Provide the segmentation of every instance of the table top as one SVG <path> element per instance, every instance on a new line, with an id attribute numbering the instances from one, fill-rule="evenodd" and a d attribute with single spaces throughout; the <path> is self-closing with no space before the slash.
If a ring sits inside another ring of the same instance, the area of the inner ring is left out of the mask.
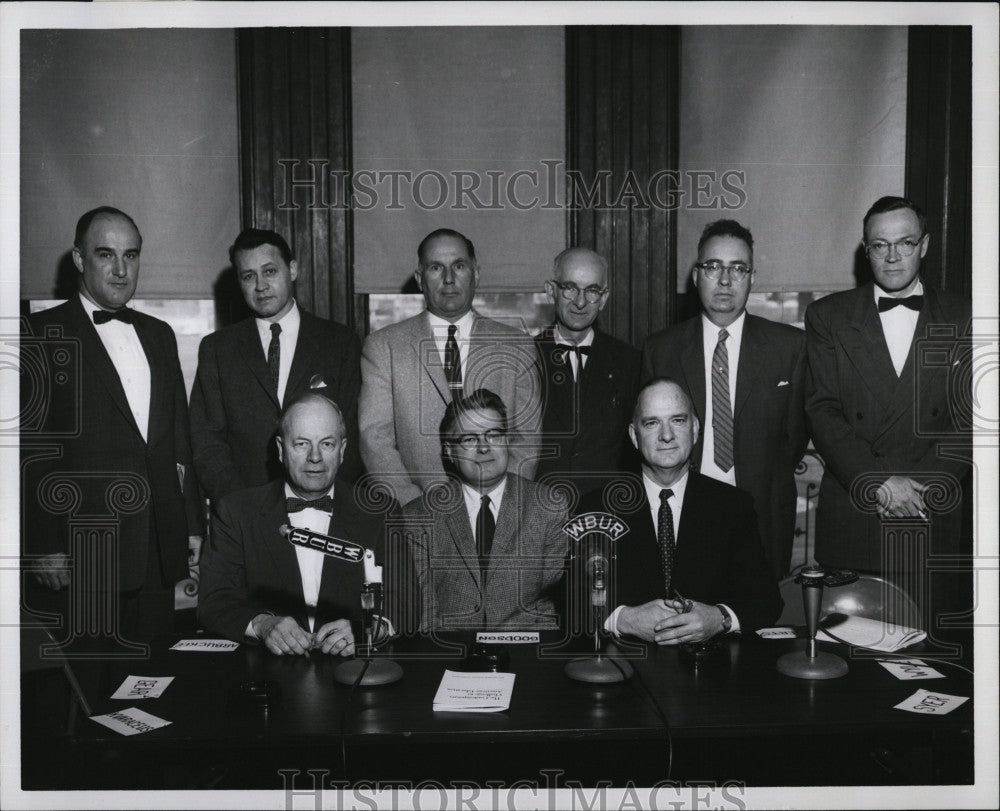
<path id="1" fill-rule="evenodd" d="M 567 678 L 563 669 L 571 654 L 554 639 L 542 634 L 543 645 L 509 645 L 509 671 L 517 674 L 510 709 L 501 713 L 434 712 L 432 702 L 445 669 L 460 670 L 463 651 L 427 640 L 398 640 L 391 648 L 392 657 L 403 667 L 404 677 L 392 685 L 352 690 L 334 682 L 333 671 L 343 660 L 316 653 L 306 657 L 276 657 L 259 647 L 243 645 L 233 652 L 169 651 L 176 637 L 155 642 L 149 660 L 105 663 L 93 712 L 99 714 L 135 706 L 172 724 L 128 739 L 130 746 L 167 745 L 193 746 L 307 744 L 343 734 L 351 746 L 389 742 L 508 742 L 550 740 L 658 740 L 666 736 L 660 712 L 667 718 L 673 739 L 690 738 L 853 733 L 866 731 L 930 733 L 973 727 L 973 699 L 946 715 L 930 717 L 893 708 L 920 688 L 972 698 L 972 674 L 951 664 L 927 662 L 945 677 L 911 682 L 897 679 L 867 653 L 850 651 L 842 645 L 820 645 L 849 661 L 848 675 L 825 681 L 798 680 L 778 673 L 774 665 L 780 655 L 804 647 L 804 640 L 735 638 L 722 642 L 714 653 L 697 664 L 674 648 L 639 647 L 626 655 L 638 674 L 624 684 L 587 685 Z M 160 698 L 131 701 L 109 699 L 127 675 L 176 677 Z M 266 710 L 234 702 L 240 684 L 250 679 L 280 683 L 281 699 Z M 86 744 L 119 746 L 124 738 L 97 723 L 78 724 L 76 741 Z M 917 658 L 921 653 L 909 651 L 903 656 Z"/>

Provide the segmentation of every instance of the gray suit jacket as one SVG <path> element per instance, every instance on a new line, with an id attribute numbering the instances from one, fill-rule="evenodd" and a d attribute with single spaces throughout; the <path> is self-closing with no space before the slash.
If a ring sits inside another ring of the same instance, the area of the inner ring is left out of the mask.
<path id="1" fill-rule="evenodd" d="M 360 447 L 364 466 L 376 482 L 388 486 L 397 501 L 403 504 L 420 496 L 430 484 L 446 479 L 441 457 L 439 426 L 450 398 L 442 360 L 433 337 L 426 312 L 372 333 L 364 343 L 361 360 L 362 383 L 359 402 Z M 537 353 L 532 338 L 514 328 L 476 314 L 467 361 L 462 370 L 465 394 L 484 387 L 499 395 L 507 407 L 511 435 L 509 470 L 531 479 L 537 465 L 530 445 L 537 444 L 541 421 L 541 401 Z"/>
<path id="2" fill-rule="evenodd" d="M 567 517 L 567 504 L 553 490 L 510 473 L 500 506 L 485 586 L 482 582 L 475 538 L 460 485 L 454 479 L 428 490 L 426 494 L 404 506 L 404 538 L 411 554 L 420 593 L 420 631 L 468 629 L 519 628 L 556 628 L 558 624 L 555 590 L 562 580 L 568 542 L 561 528 Z"/>

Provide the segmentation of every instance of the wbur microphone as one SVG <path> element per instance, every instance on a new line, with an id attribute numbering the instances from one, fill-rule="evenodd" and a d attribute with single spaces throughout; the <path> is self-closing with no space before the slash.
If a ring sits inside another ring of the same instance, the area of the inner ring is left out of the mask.
<path id="1" fill-rule="evenodd" d="M 591 582 L 591 605 L 594 607 L 604 607 L 606 604 L 606 575 L 607 561 L 605 557 L 601 555 L 592 555 L 587 563 L 587 568 L 588 576 Z"/>
<path id="2" fill-rule="evenodd" d="M 287 539 L 293 544 L 318 551 L 330 557 L 350 563 L 364 563 L 364 583 L 369 584 L 382 583 L 382 567 L 376 565 L 373 551 L 353 542 L 336 538 L 306 529 L 293 527 L 284 523 L 279 529 L 279 534 Z"/>

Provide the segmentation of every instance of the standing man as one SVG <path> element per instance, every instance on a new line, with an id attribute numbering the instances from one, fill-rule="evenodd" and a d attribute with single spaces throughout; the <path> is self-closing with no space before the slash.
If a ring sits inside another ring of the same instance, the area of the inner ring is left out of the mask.
<path id="1" fill-rule="evenodd" d="M 533 340 L 520 331 L 480 315 L 471 307 L 480 275 L 473 244 L 463 235 L 450 229 L 439 229 L 427 235 L 417 249 L 419 265 L 413 275 L 426 301 L 426 312 L 376 331 L 366 339 L 361 357 L 362 383 L 359 406 L 361 453 L 365 467 L 374 480 L 390 488 L 395 498 L 403 504 L 421 495 L 429 484 L 445 479 L 438 430 L 447 404 L 484 387 L 496 392 L 508 407 L 511 428 L 509 462 L 511 471 L 530 479 L 535 471 L 534 449 L 541 420 L 538 362 Z"/>
<path id="2" fill-rule="evenodd" d="M 302 655 L 313 649 L 340 655 L 352 655 L 361 617 L 361 597 L 365 566 L 329 557 L 317 549 L 294 544 L 279 531 L 284 524 L 372 549 L 380 566 L 384 563 L 385 534 L 383 514 L 366 509 L 356 501 L 353 487 L 338 475 L 347 444 L 343 419 L 338 406 L 319 392 L 306 392 L 285 409 L 275 442 L 285 473 L 283 479 L 223 496 L 213 516 L 213 533 L 203 556 L 199 619 L 208 630 L 236 641 L 258 641 L 274 654 Z"/>
<path id="3" fill-rule="evenodd" d="M 550 473 L 573 483 L 579 496 L 616 478 L 620 470 L 633 468 L 635 457 L 626 434 L 638 384 L 640 352 L 593 326 L 609 299 L 607 263 L 601 256 L 586 248 L 568 248 L 554 259 L 553 278 L 545 283 L 545 289 L 554 306 L 555 322 L 535 338 L 543 373 L 543 448 L 536 475 L 539 479 Z"/>
<path id="4" fill-rule="evenodd" d="M 805 342 L 802 330 L 748 314 L 745 307 L 754 280 L 753 241 L 750 231 L 734 220 L 721 220 L 707 225 L 700 239 L 692 278 L 702 305 L 702 314 L 649 337 L 643 351 L 643 380 L 664 376 L 676 379 L 690 392 L 704 432 L 692 455 L 700 473 L 747 490 L 753 497 L 769 567 L 776 580 L 786 575 L 790 567 L 797 499 L 794 472 L 808 441 L 804 410 Z"/>
<path id="5" fill-rule="evenodd" d="M 205 337 L 200 345 L 197 375 L 191 397 L 192 440 L 195 464 L 203 486 L 213 502 L 230 492 L 281 477 L 282 469 L 273 438 L 282 406 L 310 389 L 319 389 L 341 407 L 347 429 L 348 449 L 342 476 L 352 481 L 360 474 L 357 440 L 356 402 L 360 383 L 360 340 L 344 325 L 315 317 L 301 309 L 295 301 L 293 285 L 299 269 L 284 238 L 271 230 L 245 229 L 230 248 L 230 258 L 245 299 L 254 316 Z"/>
<path id="6" fill-rule="evenodd" d="M 404 507 L 404 536 L 412 558 L 420 595 L 420 632 L 436 630 L 557 627 L 557 606 L 563 597 L 555 592 L 562 578 L 567 538 L 561 529 L 568 515 L 563 500 L 543 485 L 509 472 L 507 411 L 502 400 L 492 391 L 481 389 L 448 404 L 440 426 L 440 446 L 454 477 Z"/>
<path id="7" fill-rule="evenodd" d="M 138 643 L 158 634 L 173 633 L 174 585 L 188 576 L 188 562 L 198 563 L 204 519 L 189 447 L 187 402 L 174 334 L 166 323 L 127 307 L 135 292 L 139 274 L 142 239 L 134 220 L 119 209 L 103 206 L 85 213 L 78 222 L 71 256 L 79 274 L 79 294 L 55 308 L 32 315 L 27 323 L 41 350 L 46 341 L 57 341 L 79 355 L 78 376 L 74 381 L 74 364 L 53 363 L 41 425 L 35 426 L 41 435 L 61 435 L 57 455 L 25 466 L 24 539 L 35 581 L 48 591 L 70 589 L 72 611 L 101 610 L 112 593 L 118 609 L 117 617 L 68 616 L 69 628 L 87 626 L 96 619 L 102 626 L 99 633 Z M 117 528 L 117 566 L 107 570 L 103 564 L 112 550 L 101 547 Z M 107 515 L 106 528 L 95 527 L 92 519 Z M 117 622 L 113 631 L 103 624 L 110 620 Z"/>
<path id="8" fill-rule="evenodd" d="M 746 492 L 690 470 L 690 460 L 700 426 L 689 396 L 676 381 L 658 377 L 642 386 L 628 433 L 641 458 L 642 476 L 635 498 L 610 497 L 594 492 L 586 499 L 580 512 L 608 511 L 618 515 L 629 530 L 616 544 L 617 564 L 609 605 L 615 606 L 604 627 L 613 633 L 632 636 L 661 645 L 702 642 L 716 635 L 739 631 L 746 634 L 775 622 L 783 606 L 777 586 L 767 567 L 751 498 Z"/>
<path id="9" fill-rule="evenodd" d="M 962 535 L 960 483 L 969 471 L 970 441 L 967 332 L 971 317 L 970 301 L 935 289 L 920 278 L 920 266 L 930 244 L 923 211 L 908 199 L 886 196 L 875 202 L 863 219 L 863 243 L 875 281 L 856 289 L 830 295 L 810 305 L 806 312 L 809 371 L 807 411 L 815 443 L 826 464 L 820 492 L 817 520 L 816 558 L 821 563 L 875 573 L 896 580 L 915 572 L 930 549 L 884 550 L 883 531 L 900 521 L 926 526 L 934 553 L 955 554 Z M 897 581 L 922 603 L 912 587 Z M 930 578 L 934 587 L 942 578 Z"/>

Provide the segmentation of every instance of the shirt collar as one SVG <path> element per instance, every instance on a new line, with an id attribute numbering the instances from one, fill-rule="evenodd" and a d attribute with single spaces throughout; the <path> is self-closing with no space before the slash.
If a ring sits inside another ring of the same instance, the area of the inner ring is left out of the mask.
<path id="1" fill-rule="evenodd" d="M 94 310 L 103 310 L 103 308 L 95 302 L 81 290 L 78 291 L 79 298 L 84 311 L 88 314 L 93 324 L 93 318 L 92 314 Z M 108 324 L 113 323 L 109 321 Z"/>
<path id="2" fill-rule="evenodd" d="M 877 283 L 873 283 L 873 292 L 876 305 L 880 298 L 889 297 L 894 297 L 892 294 L 882 289 Z M 924 295 L 924 290 L 922 280 L 918 277 L 917 282 L 913 290 L 908 295 Z"/>
<path id="3" fill-rule="evenodd" d="M 255 320 L 260 336 L 269 340 L 271 336 L 271 332 L 270 328 L 272 323 L 280 324 L 282 333 L 297 332 L 301 318 L 299 310 L 297 306 L 297 302 L 293 299 L 292 306 L 286 314 L 276 322 L 271 322 L 266 319 L 260 318 L 255 316 Z"/>
<path id="4" fill-rule="evenodd" d="M 586 335 L 579 342 L 574 343 L 563 336 L 558 322 L 554 327 L 553 332 L 553 337 L 554 341 L 557 345 L 570 346 L 592 346 L 595 338 L 595 333 L 593 327 L 589 327 Z"/>
<path id="5" fill-rule="evenodd" d="M 458 338 L 462 340 L 468 340 L 471 336 L 472 328 L 476 315 L 475 310 L 471 310 L 455 322 L 450 322 L 426 310 L 432 333 L 437 334 L 439 330 L 444 332 L 453 323 L 458 329 Z"/>
<path id="6" fill-rule="evenodd" d="M 287 481 L 284 484 L 285 497 L 288 498 L 303 498 L 295 493 Z M 327 493 L 318 495 L 305 500 L 311 501 L 323 497 L 323 495 L 328 495 L 332 498 L 334 496 L 335 488 L 335 482 L 329 489 Z"/>
<path id="7" fill-rule="evenodd" d="M 665 488 L 654 481 L 643 471 L 643 482 L 649 503 L 654 510 L 659 508 L 660 501 L 660 491 Z M 673 496 L 677 501 L 678 504 L 683 504 L 684 495 L 690 474 L 690 469 L 684 471 L 682 476 L 668 487 L 673 491 Z"/>
<path id="8" fill-rule="evenodd" d="M 462 484 L 463 494 L 468 508 L 478 510 L 480 506 L 483 495 L 489 496 L 491 502 L 497 510 L 498 509 L 505 491 L 507 480 L 505 475 L 498 484 L 491 490 L 484 494 L 464 482 Z"/>
<path id="9" fill-rule="evenodd" d="M 725 327 L 729 336 L 738 342 L 741 339 L 746 317 L 746 311 L 744 310 L 733 323 Z M 716 325 L 703 313 L 702 316 L 703 334 L 708 338 L 710 337 L 713 344 L 718 342 L 718 334 L 723 328 Z"/>

